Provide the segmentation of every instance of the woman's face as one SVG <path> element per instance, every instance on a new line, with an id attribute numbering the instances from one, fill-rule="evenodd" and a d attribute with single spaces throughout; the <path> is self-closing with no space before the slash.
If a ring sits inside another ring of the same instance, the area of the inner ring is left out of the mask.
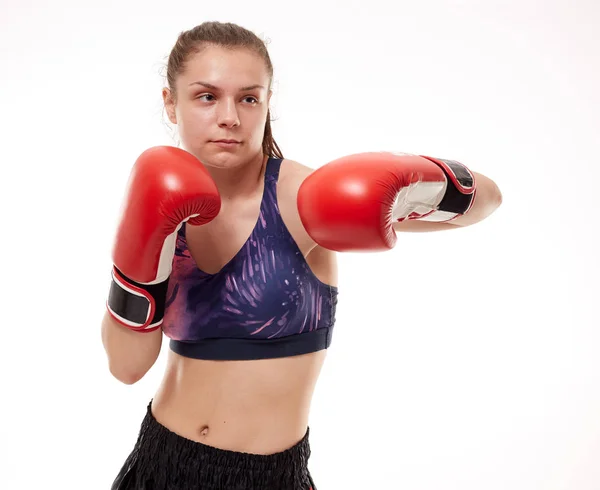
<path id="1" fill-rule="evenodd" d="M 170 121 L 178 126 L 183 148 L 195 156 L 205 165 L 221 168 L 231 168 L 245 163 L 262 154 L 262 145 L 269 102 L 271 96 L 269 75 L 264 60 L 248 49 L 228 49 L 210 45 L 190 58 L 185 71 L 176 81 L 177 101 L 173 101 L 169 89 L 163 89 L 163 97 Z M 232 139 L 233 143 L 223 141 Z"/>

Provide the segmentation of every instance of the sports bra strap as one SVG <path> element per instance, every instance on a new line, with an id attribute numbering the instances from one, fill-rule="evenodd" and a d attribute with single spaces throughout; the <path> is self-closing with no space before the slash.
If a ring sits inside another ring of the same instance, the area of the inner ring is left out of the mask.
<path id="1" fill-rule="evenodd" d="M 273 182 L 277 182 L 278 180 L 281 164 L 283 159 L 277 158 L 269 158 L 266 169 L 265 174 L 265 180 Z"/>

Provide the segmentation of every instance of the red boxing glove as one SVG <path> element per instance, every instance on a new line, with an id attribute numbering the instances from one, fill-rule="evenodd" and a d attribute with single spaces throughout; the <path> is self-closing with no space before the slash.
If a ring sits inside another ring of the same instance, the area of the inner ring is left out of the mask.
<path id="1" fill-rule="evenodd" d="M 162 325 L 169 276 L 171 272 L 177 233 L 183 222 L 189 220 L 190 224 L 201 225 L 213 220 L 219 214 L 221 202 L 216 185 L 203 165 L 192 154 L 174 147 L 160 146 L 149 149 L 142 153 L 135 163 L 130 177 L 113 248 L 113 259 L 114 263 L 111 286 L 106 306 L 110 314 L 121 324 L 133 330 L 147 332 L 158 329 Z"/>
<path id="2" fill-rule="evenodd" d="M 333 161 L 316 170 L 306 178 L 300 187 L 297 200 L 300 217 L 307 232 L 316 243 L 325 248 L 338 251 L 366 251 L 389 250 L 395 246 L 396 234 L 393 228 L 393 222 L 406 220 L 449 221 L 468 212 L 472 205 L 476 189 L 474 176 L 466 167 L 458 162 L 415 155 L 384 152 L 374 152 L 346 156 Z"/>

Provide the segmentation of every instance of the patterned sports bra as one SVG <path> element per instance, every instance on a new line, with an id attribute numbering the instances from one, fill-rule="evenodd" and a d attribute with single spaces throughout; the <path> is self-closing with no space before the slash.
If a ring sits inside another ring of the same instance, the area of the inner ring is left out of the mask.
<path id="1" fill-rule="evenodd" d="M 185 222 L 178 231 L 172 274 L 169 281 L 163 326 L 163 331 L 170 339 L 170 348 L 179 354 L 190 358 L 221 360 L 245 360 L 294 356 L 326 349 L 330 346 L 335 318 L 338 289 L 319 280 L 310 269 L 302 253 L 282 220 L 277 201 L 277 183 L 282 159 L 270 158 L 267 163 L 262 201 L 258 220 L 251 234 L 239 252 L 216 274 L 209 274 L 199 269 L 186 246 Z"/>

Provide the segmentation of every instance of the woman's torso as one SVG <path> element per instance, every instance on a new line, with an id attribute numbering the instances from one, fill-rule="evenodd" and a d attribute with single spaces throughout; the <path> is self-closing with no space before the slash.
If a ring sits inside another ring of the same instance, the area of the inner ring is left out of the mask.
<path id="1" fill-rule="evenodd" d="M 268 454 L 284 450 L 302 438 L 306 431 L 312 395 L 326 355 L 326 350 L 297 356 L 272 359 L 233 361 L 200 360 L 183 357 L 169 350 L 167 368 L 162 382 L 153 400 L 152 411 L 158 421 L 183 437 L 219 448 L 261 454 Z M 258 220 L 263 191 L 262 185 L 255 195 L 244 202 L 224 203 L 218 217 L 210 223 L 201 227 L 187 226 L 185 234 L 189 251 L 200 269 L 209 273 L 216 273 L 236 255 L 250 235 Z M 332 287 L 337 285 L 337 271 L 334 253 L 317 247 L 306 233 L 298 215 L 296 203 L 297 190 L 308 169 L 295 162 L 283 160 L 277 184 L 277 199 L 282 220 L 317 278 Z"/>

